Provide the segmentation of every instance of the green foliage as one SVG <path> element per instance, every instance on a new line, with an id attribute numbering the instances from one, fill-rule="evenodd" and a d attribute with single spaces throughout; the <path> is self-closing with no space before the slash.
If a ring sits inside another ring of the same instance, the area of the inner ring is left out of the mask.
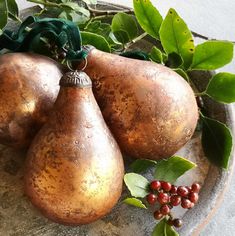
<path id="1" fill-rule="evenodd" d="M 151 49 L 150 56 L 151 60 L 157 63 L 164 64 L 165 58 L 166 60 L 166 55 L 163 54 L 162 51 L 155 46 Z"/>
<path id="2" fill-rule="evenodd" d="M 130 165 L 132 166 L 130 166 L 132 171 L 136 173 L 140 173 L 145 171 L 151 167 L 154 167 L 157 163 L 158 162 L 151 160 L 139 159 L 135 161 Z"/>
<path id="3" fill-rule="evenodd" d="M 215 100 L 219 102 L 226 103 L 231 103 L 235 102 L 235 76 L 234 74 L 226 73 L 219 73 L 214 76 L 213 76 L 208 85 L 206 91 L 205 91 L 207 95 L 211 97 Z"/>
<path id="4" fill-rule="evenodd" d="M 124 175 L 124 181 L 126 185 L 131 193 L 132 196 L 139 198 L 144 198 L 149 192 L 149 182 L 146 178 L 141 175 L 133 173 L 129 173 Z"/>
<path id="5" fill-rule="evenodd" d="M 195 48 L 195 52 L 193 57 L 193 61 L 191 66 L 190 69 L 199 70 L 212 70 L 217 69 L 227 64 L 232 61 L 233 55 L 233 45 L 231 42 L 215 41 L 208 41 L 199 45 Z"/>
<path id="6" fill-rule="evenodd" d="M 186 172 L 191 169 L 196 167 L 197 166 L 193 163 L 181 157 L 177 156 L 174 156 L 166 160 L 159 161 L 156 166 L 154 177 L 159 180 L 167 181 L 171 183 L 173 183 L 181 176 Z"/>
<path id="7" fill-rule="evenodd" d="M 140 25 L 143 29 L 146 32 L 154 38 L 159 39 L 159 30 L 162 23 L 162 17 L 159 12 L 153 5 L 150 0 L 133 0 L 134 9 L 135 15 Z"/>
<path id="8" fill-rule="evenodd" d="M 103 36 L 109 44 L 111 46 L 115 46 L 117 44 L 112 37 L 111 30 L 111 25 L 107 23 L 103 23 L 100 21 L 91 21 L 84 29 L 84 31 L 89 32 L 90 32 Z"/>
<path id="9" fill-rule="evenodd" d="M 135 206 L 136 207 L 144 209 L 146 209 L 148 208 L 144 205 L 142 201 L 136 198 L 126 198 L 123 202 L 129 205 Z"/>
<path id="10" fill-rule="evenodd" d="M 136 37 L 137 37 L 138 33 L 138 28 L 136 22 L 133 17 L 125 13 L 119 12 L 121 13 L 117 13 L 113 18 L 111 28 L 113 33 L 117 39 L 117 40 L 123 44 L 125 44 L 129 42 Z"/>
<path id="11" fill-rule="evenodd" d="M 224 124 L 216 120 L 203 116 L 202 117 L 203 124 L 202 131 L 202 145 L 205 153 L 208 159 L 213 163 L 218 166 L 226 169 L 228 166 L 232 148 L 233 143 L 232 139 L 232 135 L 228 127 Z"/>
<path id="12" fill-rule="evenodd" d="M 179 236 L 179 234 L 174 230 L 172 226 L 168 225 L 167 222 L 166 218 L 165 218 L 161 220 L 155 227 L 152 233 L 152 236 Z"/>
<path id="13" fill-rule="evenodd" d="M 173 52 L 169 54 L 168 57 L 166 64 L 168 67 L 173 68 L 178 68 L 182 66 L 183 65 L 183 61 L 182 57 L 178 54 L 174 52 Z"/>
<path id="14" fill-rule="evenodd" d="M 192 61 L 194 50 L 194 43 L 191 32 L 188 28 L 186 24 L 183 20 L 177 13 L 174 9 L 170 9 L 160 28 L 160 36 L 161 42 L 165 51 L 169 54 L 172 53 L 176 53 L 181 56 L 184 61 L 184 68 L 186 68 L 187 69 L 190 65 Z"/>
<path id="15" fill-rule="evenodd" d="M 111 50 L 110 46 L 106 39 L 102 36 L 94 33 L 88 32 L 83 32 L 85 31 L 81 32 L 82 40 L 83 45 L 92 45 L 96 47 L 96 48 L 106 52 L 110 52 Z"/>
<path id="16" fill-rule="evenodd" d="M 177 73 L 188 82 L 190 81 L 188 74 L 182 69 L 181 68 L 177 68 L 173 70 Z"/>
<path id="17" fill-rule="evenodd" d="M 0 0 L 0 29 L 3 29 L 6 25 L 8 21 L 8 18 L 16 19 L 18 16 L 18 7 L 15 1 L 16 0 Z"/>

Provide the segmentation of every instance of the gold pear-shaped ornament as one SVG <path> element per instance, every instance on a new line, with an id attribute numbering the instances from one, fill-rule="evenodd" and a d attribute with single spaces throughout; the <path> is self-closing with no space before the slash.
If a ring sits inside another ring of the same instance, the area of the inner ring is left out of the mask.
<path id="1" fill-rule="evenodd" d="M 198 118 L 198 109 L 194 93 L 188 83 L 179 75 L 171 69 L 167 67 L 153 62 L 127 58 L 117 55 L 100 51 L 94 48 L 84 47 L 88 52 L 87 65 L 84 70 L 92 80 L 94 94 L 106 122 L 113 134 L 123 153 L 136 158 L 151 159 L 158 160 L 158 159 L 170 157 L 189 141 L 195 130 Z M 83 67 L 82 62 L 76 68 Z"/>
<path id="2" fill-rule="evenodd" d="M 31 201 L 41 212 L 44 215 L 53 221 L 67 225 L 78 225 L 90 223 L 104 216 L 110 212 L 119 199 L 122 191 L 124 168 L 122 156 L 118 146 L 104 120 L 92 92 L 92 86 L 90 78 L 83 72 L 76 71 L 65 74 L 60 81 L 60 90 L 51 115 L 48 121 L 36 136 L 29 150 L 26 162 L 25 177 L 25 191 Z"/>

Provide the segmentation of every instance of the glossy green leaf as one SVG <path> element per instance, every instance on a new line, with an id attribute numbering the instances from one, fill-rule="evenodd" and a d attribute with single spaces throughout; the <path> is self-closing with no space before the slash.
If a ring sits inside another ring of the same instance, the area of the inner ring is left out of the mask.
<path id="1" fill-rule="evenodd" d="M 130 167 L 132 171 L 136 173 L 140 173 L 146 171 L 148 168 L 153 167 L 157 164 L 157 162 L 152 160 L 139 159 L 135 161 L 131 164 L 131 166 Z"/>
<path id="2" fill-rule="evenodd" d="M 6 0 L 0 0 L 0 29 L 2 29 L 6 26 L 8 18 L 8 15 L 7 4 Z"/>
<path id="3" fill-rule="evenodd" d="M 177 68 L 173 70 L 180 75 L 182 77 L 188 82 L 190 81 L 188 80 L 190 80 L 188 75 L 187 74 L 184 70 L 180 68 Z"/>
<path id="4" fill-rule="evenodd" d="M 93 21 L 86 26 L 84 30 L 88 32 L 92 32 L 98 34 L 102 36 L 106 39 L 110 46 L 112 46 L 116 45 L 116 43 L 111 36 L 111 25 L 107 23 L 103 23 L 100 21 Z"/>
<path id="5" fill-rule="evenodd" d="M 153 5 L 150 0 L 133 0 L 134 9 L 135 15 L 140 25 L 143 29 L 146 32 L 153 37 L 157 39 L 159 39 L 159 30 L 162 23 L 162 17 L 159 12 Z"/>
<path id="6" fill-rule="evenodd" d="M 224 124 L 216 120 L 203 116 L 202 119 L 203 123 L 202 132 L 202 144 L 204 152 L 208 159 L 213 163 L 218 166 L 226 169 L 228 166 L 232 148 L 232 137 L 231 132 L 228 127 Z"/>
<path id="7" fill-rule="evenodd" d="M 217 69 L 227 64 L 232 61 L 233 55 L 233 45 L 231 42 L 219 41 L 208 41 L 199 45 L 195 48 L 195 52 L 193 57 L 193 61 L 190 69 L 201 70 L 212 70 Z"/>
<path id="8" fill-rule="evenodd" d="M 129 205 L 130 205 L 140 208 L 147 209 L 147 208 L 143 203 L 141 200 L 134 198 L 126 198 L 123 202 Z"/>
<path id="9" fill-rule="evenodd" d="M 179 234 L 175 231 L 173 227 L 168 224 L 167 223 L 166 221 L 165 230 L 166 236 L 179 236 Z"/>
<path id="10" fill-rule="evenodd" d="M 235 74 L 227 73 L 219 73 L 212 77 L 212 78 L 210 81 L 206 90 L 206 94 L 215 100 L 219 102 L 226 103 L 231 103 L 235 102 Z"/>
<path id="11" fill-rule="evenodd" d="M 171 68 L 177 68 L 181 66 L 182 66 L 183 62 L 183 61 L 182 57 L 178 54 L 174 52 L 172 54 L 171 52 L 168 56 L 168 59 L 166 63 L 167 66 Z"/>
<path id="12" fill-rule="evenodd" d="M 86 32 L 82 31 L 81 33 L 82 39 L 82 44 L 85 45 L 92 45 L 98 49 L 106 52 L 110 52 L 110 47 L 107 41 L 103 36 L 95 34 L 96 33 Z"/>
<path id="13" fill-rule="evenodd" d="M 136 197 L 143 198 L 147 195 L 149 194 L 149 181 L 144 177 L 138 174 L 132 173 L 125 174 L 124 181 L 130 192 L 133 197 Z"/>
<path id="14" fill-rule="evenodd" d="M 159 49 L 155 46 L 151 49 L 150 56 L 151 60 L 157 63 L 163 64 L 164 63 L 163 54 L 160 49 Z"/>
<path id="15" fill-rule="evenodd" d="M 193 38 L 191 32 L 188 28 L 186 24 L 183 20 L 177 13 L 174 9 L 170 9 L 160 28 L 160 36 L 161 42 L 165 51 L 169 54 L 174 52 L 181 56 L 183 58 L 184 62 L 184 67 L 187 68 L 189 67 L 192 61 L 194 50 L 195 49 L 194 44 Z"/>
<path id="16" fill-rule="evenodd" d="M 154 229 L 152 233 L 152 236 L 167 236 L 166 233 L 166 220 L 165 218 L 158 223 L 157 224 Z"/>
<path id="17" fill-rule="evenodd" d="M 18 16 L 19 13 L 18 6 L 15 0 L 7 0 L 8 12 L 13 16 Z"/>
<path id="18" fill-rule="evenodd" d="M 138 33 L 138 28 L 136 22 L 133 18 L 133 17 L 125 13 L 121 12 L 119 13 L 117 13 L 113 18 L 111 26 L 112 31 L 115 36 L 118 40 L 124 44 L 129 42 L 136 37 L 137 37 Z"/>
<path id="19" fill-rule="evenodd" d="M 186 172 L 191 169 L 196 167 L 196 164 L 193 163 L 184 158 L 178 156 L 174 156 L 170 158 L 169 159 L 160 161 L 157 163 L 154 175 L 155 178 L 159 180 L 167 181 L 171 183 L 173 183 L 181 176 Z"/>
<path id="20" fill-rule="evenodd" d="M 79 6 L 78 3 L 72 2 L 65 2 L 67 3 L 62 3 L 60 4 L 61 6 L 66 7 L 70 9 L 76 11 L 74 12 L 80 13 L 87 17 L 90 17 L 90 12 L 86 9 L 82 7 Z"/>
<path id="21" fill-rule="evenodd" d="M 127 32 L 122 30 L 117 31 L 113 32 L 113 33 L 115 37 L 118 41 L 119 42 L 123 44 L 125 44 L 131 41 L 129 37 Z"/>

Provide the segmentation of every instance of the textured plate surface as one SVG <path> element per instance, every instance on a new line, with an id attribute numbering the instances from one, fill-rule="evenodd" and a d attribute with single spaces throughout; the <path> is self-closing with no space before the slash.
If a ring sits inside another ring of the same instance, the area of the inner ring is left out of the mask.
<path id="1" fill-rule="evenodd" d="M 124 190 L 122 198 L 119 203 L 108 216 L 92 224 L 79 227 L 69 227 L 56 224 L 47 220 L 37 212 L 24 195 L 22 187 L 23 183 L 23 169 L 26 152 L 19 152 L 3 146 L 0 146 L 0 177 L 1 181 L 0 186 L 0 235 L 9 236 L 31 236 L 35 235 L 40 236 L 112 236 L 145 236 L 150 235 L 156 223 L 149 210 L 136 209 L 121 203 L 121 201 L 128 193 Z M 177 153 L 187 158 L 199 165 L 196 169 L 189 172 L 184 176 L 178 180 L 178 184 L 190 184 L 195 181 L 200 181 L 203 185 L 200 195 L 200 200 L 193 210 L 187 211 L 176 210 L 174 215 L 183 217 L 184 225 L 180 230 L 180 236 L 198 235 L 203 226 L 207 223 L 222 199 L 223 194 L 231 176 L 233 168 L 233 159 L 231 159 L 228 172 L 209 164 L 203 153 L 200 141 L 200 133 L 196 132 L 189 143 Z M 205 103 L 211 117 L 215 118 L 225 123 L 234 131 L 232 107 L 218 104 L 206 98 Z M 206 80 L 210 77 L 209 73 L 196 72 L 192 76 L 200 91 L 206 84 Z M 145 49 L 150 47 L 149 39 L 145 39 L 135 45 L 136 48 Z M 101 3 L 100 7 L 104 9 L 127 9 L 124 7 L 105 3 Z M 29 9 L 23 12 L 24 16 L 32 13 L 33 9 Z M 151 180 L 151 169 L 147 175 Z M 127 166 L 130 161 L 126 157 Z"/>

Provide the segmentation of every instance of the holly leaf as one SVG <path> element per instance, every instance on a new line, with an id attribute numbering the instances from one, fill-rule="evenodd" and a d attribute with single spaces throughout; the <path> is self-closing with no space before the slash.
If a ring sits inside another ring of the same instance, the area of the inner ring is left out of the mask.
<path id="1" fill-rule="evenodd" d="M 8 14 L 7 1 L 5 0 L 0 0 L 0 29 L 2 29 L 6 26 L 8 19 Z"/>
<path id="2" fill-rule="evenodd" d="M 155 179 L 166 181 L 173 183 L 181 176 L 186 172 L 191 169 L 196 167 L 196 164 L 184 158 L 178 156 L 174 156 L 166 160 L 162 160 L 157 163 L 154 175 Z"/>
<path id="3" fill-rule="evenodd" d="M 152 160 L 149 160 L 139 159 L 135 161 L 131 164 L 130 168 L 131 168 L 133 172 L 138 173 L 140 173 L 146 171 L 148 168 L 153 167 L 157 164 L 157 162 Z"/>
<path id="4" fill-rule="evenodd" d="M 211 162 L 220 167 L 227 169 L 232 149 L 233 144 L 232 141 L 232 135 L 230 129 L 224 124 L 216 120 L 203 116 L 202 117 L 202 144 L 204 152 L 207 157 Z"/>
<path id="5" fill-rule="evenodd" d="M 212 78 L 209 82 L 209 83 L 205 92 L 206 92 L 206 94 L 215 100 L 219 102 L 226 103 L 231 103 L 235 102 L 235 74 L 227 73 L 219 73 L 212 77 Z"/>
<path id="6" fill-rule="evenodd" d="M 130 192 L 132 196 L 136 197 L 143 198 L 147 195 L 149 194 L 149 181 L 144 177 L 138 174 L 132 173 L 125 174 L 124 181 Z"/>
<path id="7" fill-rule="evenodd" d="M 123 202 L 129 205 L 130 205 L 140 208 L 147 209 L 147 208 L 143 203 L 141 200 L 134 198 L 126 198 Z"/>
<path id="8" fill-rule="evenodd" d="M 82 44 L 85 45 L 92 45 L 98 49 L 106 52 L 110 52 L 111 50 L 109 44 L 106 39 L 102 36 L 94 33 L 81 31 L 82 40 Z"/>
<path id="9" fill-rule="evenodd" d="M 194 48 L 194 43 L 192 35 L 186 24 L 183 20 L 177 13 L 174 9 L 171 8 L 168 13 L 163 22 L 160 29 L 160 37 L 162 45 L 164 49 L 168 54 L 172 53 L 176 53 L 182 57 L 184 61 L 184 68 L 188 68 L 192 62 L 193 55 L 195 47 Z"/>
<path id="10" fill-rule="evenodd" d="M 195 70 L 212 70 L 217 69 L 229 63 L 230 63 L 233 58 L 233 45 L 231 42 L 219 41 L 208 41 L 201 44 L 197 45 L 193 58 L 192 64 L 190 68 L 190 69 Z"/>
<path id="11" fill-rule="evenodd" d="M 119 41 L 124 44 L 129 42 L 136 37 L 137 37 L 138 33 L 138 28 L 136 22 L 133 18 L 133 17 L 125 13 L 121 12 L 119 13 L 118 13 L 114 16 L 112 21 L 111 28 L 113 33 L 117 39 Z"/>
<path id="12" fill-rule="evenodd" d="M 133 0 L 134 10 L 136 18 L 143 30 L 153 37 L 154 38 L 159 39 L 159 30 L 163 20 L 161 15 L 158 10 L 154 7 L 150 0 Z"/>
<path id="13" fill-rule="evenodd" d="M 180 75 L 182 77 L 188 82 L 190 81 L 189 77 L 186 72 L 182 69 L 181 68 L 177 68 L 173 70 Z"/>

